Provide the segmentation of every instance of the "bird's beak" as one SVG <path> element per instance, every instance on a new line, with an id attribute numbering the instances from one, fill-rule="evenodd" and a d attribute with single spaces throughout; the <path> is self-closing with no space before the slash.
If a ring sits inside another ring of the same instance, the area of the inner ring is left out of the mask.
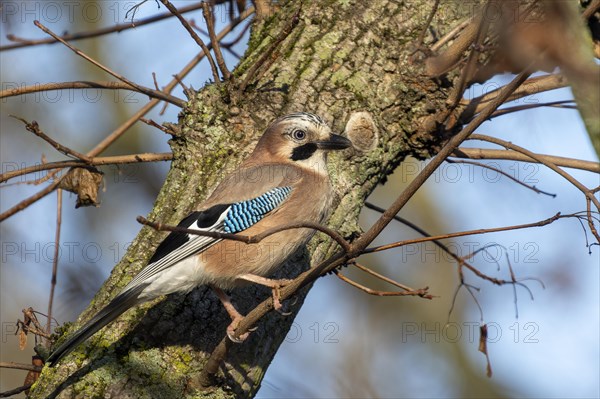
<path id="1" fill-rule="evenodd" d="M 314 142 L 319 149 L 328 150 L 342 150 L 351 147 L 352 142 L 346 138 L 340 135 L 335 134 L 331 134 L 328 140 L 322 141 L 318 141 Z"/>

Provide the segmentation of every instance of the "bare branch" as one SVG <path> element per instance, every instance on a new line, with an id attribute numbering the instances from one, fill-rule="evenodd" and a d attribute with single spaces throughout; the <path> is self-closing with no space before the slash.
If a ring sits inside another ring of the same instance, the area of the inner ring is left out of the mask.
<path id="1" fill-rule="evenodd" d="M 74 89 L 84 89 L 93 88 L 115 90 L 128 90 L 141 93 L 147 95 L 152 98 L 156 98 L 162 100 L 162 96 L 157 97 L 155 94 L 140 90 L 136 87 L 131 86 L 130 84 L 119 82 L 112 82 L 108 81 L 104 82 L 80 81 L 74 81 L 70 82 L 62 82 L 56 83 L 36 84 L 34 85 L 7 89 L 0 91 L 0 98 L 14 97 L 14 96 L 39 92 L 55 90 Z M 153 91 L 163 93 L 158 90 Z"/>
<path id="2" fill-rule="evenodd" d="M 490 142 L 521 153 L 529 157 L 546 166 L 564 178 L 577 188 L 596 206 L 597 210 L 600 210 L 600 203 L 590 190 L 555 164 L 545 159 L 539 157 L 534 153 L 524 148 L 503 140 L 489 136 L 476 134 L 471 136 L 471 140 L 478 140 Z"/>
<path id="3" fill-rule="evenodd" d="M 428 294 L 427 288 L 415 290 L 403 291 L 385 291 L 375 290 L 360 284 L 352 280 L 344 275 L 339 271 L 335 269 L 334 274 L 343 281 L 356 288 L 370 295 L 381 296 L 417 296 L 428 299 L 433 299 L 432 295 Z"/>
<path id="4" fill-rule="evenodd" d="M 51 332 L 51 325 L 53 305 L 55 288 L 57 281 L 58 263 L 60 251 L 60 239 L 62 219 L 62 189 L 58 188 L 57 191 L 57 204 L 56 225 L 54 247 L 51 284 L 48 305 L 47 318 L 46 331 L 49 335 Z M 50 340 L 47 340 L 47 346 L 50 347 Z"/>
<path id="5" fill-rule="evenodd" d="M 586 198 L 586 203 L 587 219 L 588 225 L 592 234 L 596 239 L 596 244 L 600 244 L 600 236 L 594 224 L 594 219 L 592 215 L 591 206 L 591 201 L 589 197 Z M 591 255 L 591 248 L 590 250 L 589 249 Z M 590 247 L 592 246 L 587 246 Z"/>
<path id="6" fill-rule="evenodd" d="M 430 76 L 440 76 L 454 67 L 461 59 L 464 53 L 475 41 L 480 24 L 476 16 L 465 21 L 459 25 L 431 48 L 435 52 L 439 50 L 441 46 L 450 40 L 455 40 L 443 53 L 430 58 L 425 61 L 426 69 L 426 73 Z"/>
<path id="7" fill-rule="evenodd" d="M 35 371 L 41 371 L 42 367 L 30 364 L 11 362 L 0 362 L 0 368 L 18 369 L 22 370 Z"/>
<path id="8" fill-rule="evenodd" d="M 474 273 L 477 277 L 490 282 L 496 285 L 515 284 L 514 282 L 501 280 L 481 272 L 466 260 L 472 256 L 470 255 L 461 257 L 451 250 L 439 240 L 428 233 L 419 227 L 407 220 L 396 215 L 394 219 L 404 224 L 418 232 L 422 235 L 431 239 L 431 241 L 449 255 L 457 262 L 460 284 L 455 293 L 449 315 L 451 314 L 457 294 L 461 287 L 465 286 L 471 295 L 477 301 L 472 291 L 465 282 L 463 267 Z M 381 213 L 385 212 L 385 209 L 367 202 L 364 204 L 367 208 L 375 210 Z M 570 217 L 574 217 L 581 222 L 580 217 L 576 214 L 567 216 Z M 356 267 L 360 267 L 359 265 L 355 263 Z"/>
<path id="9" fill-rule="evenodd" d="M 408 240 L 405 240 L 379 246 L 363 249 L 362 254 L 372 253 L 412 244 L 439 240 L 444 239 L 473 235 L 485 234 L 489 233 L 531 228 L 534 227 L 540 227 L 545 226 L 563 218 L 576 217 L 573 215 L 562 215 L 559 213 L 549 218 L 536 222 L 524 224 L 493 228 L 469 230 L 467 231 L 451 233 L 435 236 L 425 237 Z"/>
<path id="10" fill-rule="evenodd" d="M 227 42 L 220 42 L 220 46 L 222 47 L 230 50 L 231 47 L 240 42 L 244 35 L 250 28 L 252 24 L 251 20 L 243 27 L 235 38 Z"/>
<path id="11" fill-rule="evenodd" d="M 517 106 L 503 108 L 496 111 L 491 115 L 490 119 L 516 112 L 537 108 L 544 107 L 560 108 L 567 109 L 576 110 L 577 106 L 572 102 L 575 100 L 562 100 L 558 101 L 548 102 L 542 103 L 521 105 Z"/>
<path id="12" fill-rule="evenodd" d="M 429 30 L 432 20 L 436 13 L 439 6 L 440 0 L 434 0 L 434 3 L 431 10 L 429 15 L 425 23 L 417 40 L 416 48 L 417 47 L 419 47 L 423 45 L 427 31 Z"/>
<path id="13" fill-rule="evenodd" d="M 530 158 L 524 154 L 516 151 L 476 148 L 469 148 L 461 147 L 452 153 L 452 157 L 471 159 L 490 159 L 511 160 L 534 163 L 540 163 L 532 158 Z M 565 167 L 588 171 L 596 173 L 600 173 L 600 163 L 576 159 L 535 153 L 536 157 L 555 164 L 555 165 Z"/>
<path id="14" fill-rule="evenodd" d="M 587 20 L 598 11 L 600 11 L 600 0 L 593 0 L 591 4 L 586 8 L 582 14 L 583 20 Z"/>
<path id="15" fill-rule="evenodd" d="M 273 53 L 279 46 L 289 35 L 299 22 L 299 18 L 301 7 L 287 23 L 272 43 L 264 50 L 262 55 L 250 68 L 246 74 L 246 76 L 239 88 L 240 93 L 244 91 L 252 79 L 254 79 L 257 74 L 258 70 L 266 64 L 268 68 L 270 63 L 265 64 L 269 58 L 271 58 Z"/>
<path id="16" fill-rule="evenodd" d="M 557 195 L 539 189 L 522 181 L 506 172 L 500 169 L 490 165 L 477 162 L 473 161 L 459 160 L 455 160 L 447 159 L 446 161 L 449 163 L 468 164 L 488 169 L 493 171 L 506 177 L 520 185 L 529 189 L 533 191 L 538 194 L 542 194 L 550 196 L 554 198 Z"/>
<path id="17" fill-rule="evenodd" d="M 12 117 L 24 123 L 27 130 L 33 133 L 47 142 L 58 151 L 68 156 L 71 156 L 80 160 L 86 163 L 90 163 L 90 158 L 86 155 L 78 152 L 67 147 L 59 143 L 52 139 L 43 132 L 36 121 L 29 122 L 22 118 L 13 115 L 9 115 Z"/>
<path id="18" fill-rule="evenodd" d="M 444 45 L 455 38 L 461 31 L 471 24 L 473 18 L 468 18 L 459 24 L 449 32 L 441 38 L 431 46 L 431 51 L 435 53 Z"/>
<path id="19" fill-rule="evenodd" d="M 563 75 L 559 74 L 551 74 L 549 75 L 535 77 L 528 79 L 506 99 L 506 102 L 510 101 L 514 101 L 525 97 L 560 88 L 567 86 L 567 82 Z M 500 88 L 470 100 L 462 99 L 460 104 L 466 107 L 459 118 L 462 120 L 469 120 L 475 115 L 482 111 L 490 102 L 496 99 L 502 89 Z"/>
<path id="20" fill-rule="evenodd" d="M 206 22 L 208 31 L 217 63 L 225 80 L 230 80 L 231 74 L 226 65 L 219 45 L 219 42 L 216 37 L 214 26 L 214 16 L 211 7 L 207 2 L 203 2 L 203 15 Z"/>
<path id="21" fill-rule="evenodd" d="M 365 248 L 369 243 L 373 241 L 387 225 L 427 179 L 462 142 L 469 137 L 476 128 L 487 119 L 490 114 L 529 76 L 529 74 L 526 70 L 513 79 L 513 81 L 504 87 L 498 97 L 493 100 L 488 106 L 486 110 L 481 113 L 460 132 L 449 140 L 448 142 L 440 151 L 423 169 L 407 187 L 404 191 L 373 226 L 354 243 L 353 246 Z"/>
<path id="22" fill-rule="evenodd" d="M 448 108 L 444 111 L 449 115 L 458 105 L 466 89 L 475 73 L 480 51 L 488 31 L 490 21 L 487 17 L 487 11 L 490 4 L 491 0 L 485 2 L 478 18 L 477 25 L 477 29 L 471 49 L 467 59 L 465 67 L 462 69 L 460 77 L 457 83 L 452 90 L 447 101 Z"/>
<path id="23" fill-rule="evenodd" d="M 18 394 L 27 390 L 30 389 L 33 384 L 34 383 L 25 385 L 22 386 L 11 390 L 5 391 L 0 393 L 0 398 L 13 396 L 14 395 Z"/>
<path id="24" fill-rule="evenodd" d="M 181 108 L 185 105 L 185 101 L 164 92 L 155 90 L 147 87 L 136 84 L 123 76 L 111 70 L 93 59 L 61 38 L 38 21 L 34 21 L 34 25 L 66 46 L 75 53 L 106 72 L 129 85 L 139 91 L 150 96 L 173 104 Z"/>
<path id="25" fill-rule="evenodd" d="M 26 208 L 52 192 L 58 187 L 59 183 L 57 180 L 35 194 L 19 202 L 19 203 L 0 214 L 0 222 L 4 220 L 18 212 Z"/>
<path id="26" fill-rule="evenodd" d="M 349 263 L 362 271 L 390 284 L 402 289 L 406 291 L 414 291 L 414 289 L 398 282 L 385 276 L 380 274 L 365 266 L 355 261 Z M 429 288 L 426 286 L 425 290 Z"/>
<path id="27" fill-rule="evenodd" d="M 257 243 L 270 236 L 279 232 L 293 229 L 304 228 L 308 228 L 316 230 L 328 235 L 340 245 L 345 250 L 350 250 L 350 244 L 337 232 L 325 226 L 315 223 L 309 222 L 293 223 L 279 226 L 263 231 L 262 233 L 251 236 L 236 234 L 222 233 L 215 231 L 208 231 L 195 229 L 191 229 L 168 225 L 157 222 L 152 222 L 139 215 L 136 220 L 142 224 L 147 225 L 159 231 L 165 231 L 178 232 L 220 239 L 239 241 L 249 244 Z"/>
<path id="28" fill-rule="evenodd" d="M 139 154 L 125 155 L 90 158 L 90 162 L 78 161 L 60 161 L 40 164 L 0 174 L 0 183 L 4 182 L 10 179 L 24 175 L 52 169 L 61 169 L 71 167 L 84 167 L 87 165 L 92 166 L 111 165 L 137 163 L 149 162 L 168 161 L 173 159 L 172 153 L 143 153 Z"/>
<path id="29" fill-rule="evenodd" d="M 111 33 L 124 31 L 129 29 L 138 27 L 165 19 L 173 17 L 173 14 L 169 13 L 165 13 L 143 19 L 142 19 L 134 23 L 130 22 L 126 23 L 118 24 L 114 26 L 78 33 L 61 35 L 60 38 L 66 41 L 74 41 L 83 39 L 96 37 Z M 52 38 L 38 39 L 38 40 L 18 38 L 14 35 L 10 34 L 6 36 L 10 40 L 18 43 L 0 46 L 0 52 L 2 51 L 45 44 L 54 44 L 59 42 L 59 40 Z M 179 11 L 181 14 L 200 9 L 202 6 L 202 2 L 185 7 L 182 7 Z"/>
<path id="30" fill-rule="evenodd" d="M 171 4 L 168 0 L 160 0 L 162 4 L 164 4 L 170 12 L 178 18 L 180 22 L 197 44 L 201 47 L 209 62 L 213 76 L 214 82 L 216 83 L 220 82 L 220 77 L 219 77 L 217 68 L 208 48 L 204 42 L 196 33 L 192 27 L 188 22 L 181 14 L 176 7 Z"/>

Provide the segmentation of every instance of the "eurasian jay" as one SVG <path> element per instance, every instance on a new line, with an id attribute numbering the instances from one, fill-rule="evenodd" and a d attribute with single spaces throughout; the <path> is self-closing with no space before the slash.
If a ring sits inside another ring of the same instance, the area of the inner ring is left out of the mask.
<path id="1" fill-rule="evenodd" d="M 180 227 L 226 233 L 241 233 L 250 237 L 275 227 L 297 222 L 322 223 L 328 215 L 332 196 L 332 190 L 326 165 L 328 151 L 345 149 L 351 146 L 351 141 L 341 136 L 335 135 L 319 116 L 308 113 L 294 113 L 275 120 L 266 130 L 258 142 L 252 154 L 232 173 L 225 177 L 209 198 L 179 223 Z M 267 278 L 282 264 L 285 259 L 308 241 L 314 233 L 313 229 L 303 228 L 278 232 L 254 244 L 175 232 L 170 233 L 159 246 L 149 262 L 114 299 L 50 355 L 46 362 L 54 365 L 77 346 L 133 306 L 172 293 L 186 293 L 200 285 L 212 285 L 233 320 L 227 331 L 230 338 L 242 316 L 235 309 L 223 291 L 234 287 L 246 280 L 276 288 L 279 282 Z"/>

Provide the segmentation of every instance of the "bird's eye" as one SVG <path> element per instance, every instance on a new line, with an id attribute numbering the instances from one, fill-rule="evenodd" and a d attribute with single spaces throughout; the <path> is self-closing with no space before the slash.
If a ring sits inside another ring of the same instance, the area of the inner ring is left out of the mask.
<path id="1" fill-rule="evenodd" d="M 299 141 L 304 140 L 306 136 L 306 132 L 302 130 L 294 130 L 291 135 L 294 140 L 298 140 Z"/>

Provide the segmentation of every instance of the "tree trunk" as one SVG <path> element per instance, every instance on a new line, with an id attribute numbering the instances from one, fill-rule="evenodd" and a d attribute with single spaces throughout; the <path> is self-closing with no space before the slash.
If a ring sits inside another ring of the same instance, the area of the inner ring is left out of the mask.
<path id="1" fill-rule="evenodd" d="M 364 1 L 288 1 L 273 15 L 254 26 L 248 49 L 234 73 L 234 81 L 207 85 L 191 98 L 182 112 L 171 145 L 175 157 L 170 171 L 148 219 L 175 224 L 213 189 L 217 182 L 247 155 L 269 121 L 288 112 L 305 111 L 317 113 L 331 123 L 334 131 L 341 132 L 352 112 L 365 111 L 372 116 L 377 130 L 358 131 L 352 138 L 357 149 L 330 156 L 330 173 L 339 195 L 328 224 L 349 239 L 359 232 L 357 219 L 365 198 L 407 156 L 427 157 L 434 154 L 441 138 L 420 132 L 419 125 L 426 116 L 442 108 L 448 88 L 425 76 L 420 62 L 412 61 L 413 46 L 425 25 L 433 1 Z M 213 293 L 203 286 L 187 295 L 174 295 L 130 310 L 108 327 L 100 331 L 54 368 L 46 368 L 31 393 L 31 398 L 61 397 L 173 398 L 199 396 L 198 378 L 211 352 L 224 335 L 229 319 Z M 231 345 L 214 386 L 206 393 L 206 397 L 252 397 L 294 319 L 273 312 L 258 323 L 257 328 L 243 344 Z M 144 226 L 90 305 L 73 327 L 65 330 L 70 333 L 107 303 L 146 263 L 164 235 Z M 300 270 L 332 253 L 336 246 L 323 235 L 317 234 L 307 250 L 287 263 L 282 274 L 295 277 Z M 245 92 L 237 91 L 248 72 L 270 45 L 279 39 L 298 11 L 298 23 L 262 67 L 252 78 Z M 234 291 L 233 302 L 245 313 L 270 294 L 266 289 L 251 287 Z M 461 17 L 455 8 L 463 6 L 463 14 L 472 10 L 458 2 L 445 4 L 434 20 L 434 29 L 444 32 Z M 297 313 L 306 291 L 292 308 Z"/>

